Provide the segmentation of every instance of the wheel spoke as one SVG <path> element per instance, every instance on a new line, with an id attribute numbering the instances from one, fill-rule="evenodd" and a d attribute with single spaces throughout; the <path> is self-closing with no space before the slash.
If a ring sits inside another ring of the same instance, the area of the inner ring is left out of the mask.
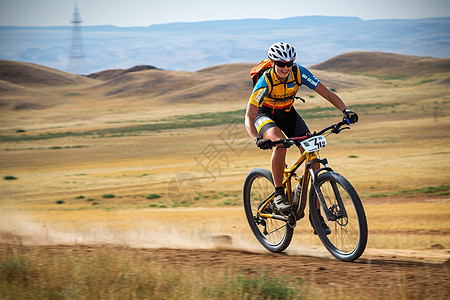
<path id="1" fill-rule="evenodd" d="M 367 225 L 364 211 L 356 192 L 351 185 L 345 178 L 338 174 L 333 172 L 327 172 L 320 175 L 318 179 L 320 188 L 326 204 L 326 209 L 330 212 L 333 217 L 333 221 L 326 220 L 327 225 L 332 230 L 328 236 L 321 228 L 317 230 L 320 238 L 324 245 L 333 255 L 342 260 L 350 261 L 359 257 L 364 250 L 367 240 Z M 315 194 L 311 194 L 310 205 L 315 205 L 317 197 Z M 312 211 L 313 217 L 319 225 L 317 212 Z"/>
<path id="2" fill-rule="evenodd" d="M 255 236 L 262 245 L 273 252 L 279 252 L 285 249 L 289 244 L 292 238 L 293 232 L 292 228 L 286 225 L 286 221 L 270 218 L 263 218 L 259 216 L 258 211 L 260 207 L 267 199 L 271 198 L 274 192 L 274 187 L 272 181 L 272 177 L 270 172 L 264 169 L 258 169 L 255 174 L 251 174 L 253 171 L 247 175 L 246 182 L 244 186 L 244 206 L 250 226 Z M 271 203 L 268 203 L 263 210 L 263 213 L 270 214 L 274 213 Z"/>

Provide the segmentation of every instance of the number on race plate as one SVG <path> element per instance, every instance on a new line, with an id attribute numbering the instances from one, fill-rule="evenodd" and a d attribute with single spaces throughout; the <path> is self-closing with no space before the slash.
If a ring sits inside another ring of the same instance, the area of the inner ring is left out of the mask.
<path id="1" fill-rule="evenodd" d="M 301 143 L 302 146 L 307 153 L 317 151 L 327 146 L 326 139 L 322 136 L 316 136 L 311 138 L 310 138 L 303 141 Z"/>

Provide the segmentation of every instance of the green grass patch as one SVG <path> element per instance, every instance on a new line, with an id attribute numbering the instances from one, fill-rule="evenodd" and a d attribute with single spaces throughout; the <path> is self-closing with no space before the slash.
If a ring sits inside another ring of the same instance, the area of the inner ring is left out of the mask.
<path id="1" fill-rule="evenodd" d="M 106 194 L 102 195 L 102 198 L 107 199 L 111 198 L 115 198 L 116 196 L 113 194 Z"/>
<path id="2" fill-rule="evenodd" d="M 233 111 L 204 113 L 180 116 L 176 116 L 172 118 L 164 119 L 158 122 L 129 126 L 117 127 L 94 130 L 74 132 L 71 131 L 54 133 L 50 132 L 37 135 L 19 134 L 21 135 L 0 135 L 0 142 L 11 142 L 24 141 L 43 140 L 70 137 L 92 136 L 97 138 L 108 137 L 119 137 L 135 135 L 145 132 L 158 132 L 164 130 L 170 130 L 184 128 L 197 128 L 231 124 L 236 122 L 240 124 L 244 123 L 245 114 L 245 110 L 242 109 Z M 321 107 L 306 109 L 301 109 L 301 115 L 304 119 L 327 118 L 340 118 L 343 114 L 331 105 L 325 107 Z M 351 109 L 364 114 L 374 114 L 383 109 L 388 108 L 391 110 L 396 106 L 403 103 L 391 103 L 387 104 L 375 103 L 361 104 L 352 105 Z M 54 149 L 61 149 L 64 147 L 51 147 Z M 85 146 L 72 146 L 72 148 L 81 147 Z"/>
<path id="3" fill-rule="evenodd" d="M 151 175 L 146 173 L 144 174 L 138 175 L 135 177 L 145 177 Z"/>
<path id="4" fill-rule="evenodd" d="M 13 282 L 18 279 L 25 278 L 29 275 L 30 271 L 29 264 L 28 260 L 24 258 L 11 258 L 3 262 L 0 268 L 1 272 L 8 282 Z"/>
<path id="5" fill-rule="evenodd" d="M 234 121 L 243 122 L 244 120 L 245 110 L 238 110 L 234 111 L 224 112 L 205 113 L 183 116 L 179 116 L 169 119 L 164 120 L 161 122 L 138 125 L 118 127 L 80 132 L 74 132 L 70 131 L 66 132 L 50 133 L 52 132 L 36 135 L 30 135 L 26 134 L 16 135 L 0 135 L 0 142 L 28 141 L 54 139 L 68 137 L 93 136 L 96 137 L 119 137 L 136 134 L 143 132 L 155 132 L 163 130 L 170 130 L 184 128 L 194 128 L 215 126 L 232 123 Z"/>
<path id="6" fill-rule="evenodd" d="M 220 206 L 236 206 L 240 204 L 240 200 L 239 202 L 235 199 L 228 199 L 224 201 L 219 203 Z"/>
<path id="7" fill-rule="evenodd" d="M 442 185 L 438 186 L 426 187 L 423 188 L 403 190 L 399 191 L 389 192 L 385 192 L 377 193 L 369 195 L 369 197 L 377 198 L 384 197 L 389 197 L 400 196 L 407 197 L 430 196 L 446 196 L 450 195 L 450 186 L 448 185 Z"/>
<path id="8" fill-rule="evenodd" d="M 407 75 L 397 74 L 399 75 L 392 75 L 382 76 L 378 76 L 379 79 L 388 81 L 391 80 L 405 80 L 411 77 Z"/>
<path id="9" fill-rule="evenodd" d="M 136 255 L 126 250 L 108 249 L 108 253 L 85 247 L 80 251 L 63 251 L 50 254 L 36 248 L 12 245 L 7 247 L 8 251 L 0 251 L 0 299 L 209 299 L 213 300 L 226 299 L 272 299 L 276 300 L 293 299 L 306 299 L 305 295 L 308 290 L 305 280 L 266 274 L 265 270 L 253 275 L 243 274 L 239 271 L 226 273 L 208 268 L 190 269 L 182 265 L 175 267 L 141 255 Z"/>
<path id="10" fill-rule="evenodd" d="M 72 93 L 68 93 L 63 96 L 67 97 L 74 97 L 81 96 L 81 94 L 80 93 L 70 92 Z"/>
<path id="11" fill-rule="evenodd" d="M 424 194 L 441 195 L 449 195 L 450 193 L 450 186 L 446 185 L 439 185 L 441 186 L 431 187 L 427 187 L 414 190 L 416 191 Z"/>
<path id="12" fill-rule="evenodd" d="M 48 150 L 46 149 L 52 150 L 71 149 L 87 148 L 89 146 L 80 145 L 77 145 L 73 146 L 54 146 L 42 148 L 32 148 L 34 147 L 26 148 L 8 148 L 4 150 L 6 151 L 11 151 L 30 150 Z"/>
<path id="13" fill-rule="evenodd" d="M 417 83 L 417 85 L 420 85 L 429 83 L 437 81 L 437 79 L 424 79 Z"/>
<path id="14" fill-rule="evenodd" d="M 232 277 L 227 279 L 221 284 L 210 291 L 210 295 L 214 299 L 276 299 L 280 300 L 285 299 L 290 299 L 294 296 L 300 296 L 304 280 L 300 279 L 297 280 L 296 284 L 292 284 L 288 277 L 282 277 L 278 278 L 264 274 L 259 276 L 246 276 L 238 274 L 234 278 Z"/>

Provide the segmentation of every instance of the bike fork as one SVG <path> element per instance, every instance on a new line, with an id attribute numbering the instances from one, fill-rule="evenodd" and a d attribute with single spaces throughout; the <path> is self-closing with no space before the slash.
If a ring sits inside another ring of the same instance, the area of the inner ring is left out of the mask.
<path id="1" fill-rule="evenodd" d="M 306 166 L 310 172 L 311 180 L 311 184 L 315 191 L 316 195 L 328 221 L 335 221 L 336 217 L 330 212 L 325 201 L 322 191 L 321 191 L 316 179 L 317 179 L 319 173 L 323 171 L 334 171 L 329 167 L 327 159 L 325 158 L 321 160 L 317 158 L 313 158 Z M 313 170 L 313 166 L 316 162 L 325 166 L 315 171 Z"/>

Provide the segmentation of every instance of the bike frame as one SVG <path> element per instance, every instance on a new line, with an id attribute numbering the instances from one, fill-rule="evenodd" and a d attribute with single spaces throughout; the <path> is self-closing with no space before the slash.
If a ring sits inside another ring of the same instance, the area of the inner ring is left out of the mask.
<path id="1" fill-rule="evenodd" d="M 308 187 L 311 177 L 315 178 L 314 172 L 312 170 L 312 163 L 317 162 L 318 155 L 318 151 L 308 153 L 305 151 L 300 157 L 293 165 L 290 169 L 286 166 L 283 173 L 283 186 L 285 187 L 287 196 L 290 203 L 293 204 L 293 195 L 292 190 L 291 179 L 296 177 L 296 172 L 301 165 L 306 161 L 305 169 L 303 174 L 302 185 L 302 189 L 298 208 L 295 213 L 298 218 L 299 219 L 304 216 L 304 211 L 306 204 L 307 197 Z M 263 209 L 267 206 L 274 197 L 274 192 L 264 201 L 264 203 L 257 212 L 261 217 L 278 219 L 287 221 L 287 217 L 278 215 L 268 214 L 262 213 Z"/>
<path id="2" fill-rule="evenodd" d="M 306 161 L 305 168 L 302 179 L 302 188 L 298 207 L 295 212 L 295 219 L 298 220 L 304 216 L 304 210 L 306 206 L 309 182 L 310 182 L 316 193 L 321 206 L 321 207 L 325 208 L 327 207 L 323 196 L 318 186 L 316 186 L 315 180 L 320 172 L 325 171 L 333 171 L 328 165 L 327 159 L 318 159 L 318 150 L 311 152 L 304 151 L 298 160 L 297 160 L 290 169 L 286 166 L 283 172 L 283 182 L 289 202 L 293 205 L 293 198 L 291 181 L 292 177 L 296 178 L 296 172 L 301 165 Z M 314 132 L 314 134 L 301 137 L 297 137 L 289 139 L 291 143 L 295 141 L 301 141 L 306 139 L 311 136 L 320 135 L 330 130 L 335 133 L 339 133 L 342 129 L 338 129 L 345 124 L 350 125 L 349 120 L 343 120 L 342 122 L 328 127 L 318 133 Z M 272 214 L 267 214 L 262 211 L 273 199 L 276 194 L 273 192 L 264 202 L 258 210 L 259 216 L 265 218 L 271 218 L 285 221 L 289 221 L 289 217 Z M 323 210 L 328 220 L 335 220 L 335 217 L 326 209 Z M 314 170 L 313 167 L 316 163 L 324 165 L 324 167 Z M 283 143 L 284 139 L 273 143 Z M 343 199 L 336 199 L 341 203 Z M 346 130 L 350 128 L 342 128 Z M 293 144 L 289 144 L 288 148 Z"/>

